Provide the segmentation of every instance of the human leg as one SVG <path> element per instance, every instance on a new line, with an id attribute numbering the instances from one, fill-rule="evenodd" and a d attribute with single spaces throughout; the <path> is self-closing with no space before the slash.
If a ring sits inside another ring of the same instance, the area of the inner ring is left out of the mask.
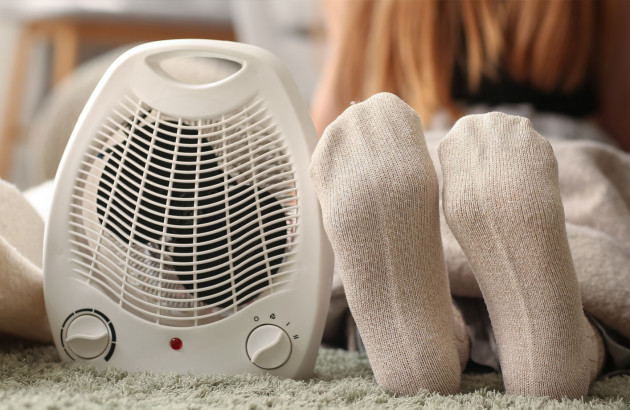
<path id="1" fill-rule="evenodd" d="M 398 394 L 415 394 L 422 388 L 450 395 L 459 390 L 461 370 L 454 329 L 454 318 L 445 270 L 439 230 L 438 203 L 438 186 L 434 168 L 424 144 L 420 121 L 416 113 L 401 100 L 390 94 L 377 94 L 366 101 L 351 107 L 328 127 L 313 156 L 311 174 L 322 208 L 324 225 L 334 250 L 337 265 L 342 277 L 349 305 L 362 337 L 377 381 L 388 390 Z M 466 346 L 466 340 L 459 340 L 459 346 Z M 459 330 L 457 334 L 463 339 L 467 336 Z M 464 356 L 466 350 L 458 349 Z"/>
<path id="2" fill-rule="evenodd" d="M 446 219 L 467 257 L 478 281 L 489 311 L 497 343 L 506 389 L 509 393 L 558 397 L 581 397 L 587 394 L 590 383 L 596 374 L 598 362 L 598 335 L 583 314 L 578 284 L 568 244 L 563 210 L 558 187 L 557 165 L 550 144 L 532 129 L 527 119 L 497 113 L 464 117 L 456 124 L 441 144 L 439 153 L 444 177 L 443 204 Z"/>

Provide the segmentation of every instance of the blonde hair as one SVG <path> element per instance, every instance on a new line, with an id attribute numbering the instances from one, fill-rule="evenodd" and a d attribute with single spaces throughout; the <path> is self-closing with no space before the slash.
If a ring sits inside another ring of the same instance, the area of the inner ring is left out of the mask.
<path id="1" fill-rule="evenodd" d="M 333 84 L 335 109 L 339 114 L 351 101 L 362 100 L 377 92 L 386 91 L 397 94 L 416 109 L 427 126 L 436 111 L 443 107 L 456 118 L 461 115 L 452 97 L 451 87 L 457 63 L 464 68 L 469 93 L 478 91 L 483 76 L 495 80 L 500 70 L 515 82 L 527 84 L 543 91 L 569 92 L 601 74 L 609 56 L 608 49 L 616 0 L 549 1 L 535 0 L 524 1 L 512 0 L 348 0 L 344 5 L 343 26 L 334 69 Z"/>

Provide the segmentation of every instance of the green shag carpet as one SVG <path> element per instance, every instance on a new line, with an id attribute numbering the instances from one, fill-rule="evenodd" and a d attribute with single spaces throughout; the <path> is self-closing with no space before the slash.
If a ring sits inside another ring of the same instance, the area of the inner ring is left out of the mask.
<path id="1" fill-rule="evenodd" d="M 513 396 L 504 393 L 501 377 L 497 374 L 463 375 L 461 394 L 446 397 L 426 392 L 413 397 L 394 397 L 388 394 L 375 383 L 367 358 L 362 354 L 321 348 L 317 363 L 315 377 L 307 381 L 295 381 L 266 376 L 245 375 L 236 377 L 133 373 L 111 369 L 101 370 L 61 363 L 53 346 L 35 344 L 0 336 L 0 409 L 125 409 L 170 409 L 237 408 L 256 409 L 269 408 L 425 408 L 456 409 L 525 408 L 548 409 L 630 409 L 630 375 L 618 376 L 596 382 L 585 400 L 575 401 Z"/>

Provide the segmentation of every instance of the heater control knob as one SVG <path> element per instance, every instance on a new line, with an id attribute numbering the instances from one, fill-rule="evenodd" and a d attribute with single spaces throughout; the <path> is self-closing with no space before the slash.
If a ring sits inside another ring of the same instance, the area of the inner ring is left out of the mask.
<path id="1" fill-rule="evenodd" d="M 278 326 L 268 324 L 259 326 L 251 332 L 247 340 L 246 346 L 247 352 L 251 362 L 257 366 L 264 369 L 274 369 L 283 365 L 288 359 L 291 353 L 292 348 L 290 339 L 286 332 Z"/>
<path id="2" fill-rule="evenodd" d="M 77 317 L 69 325 L 66 334 L 65 340 L 71 351 L 77 356 L 84 359 L 92 359 L 97 357 L 105 351 L 110 341 L 110 335 L 106 324 L 99 318 L 90 314 Z"/>

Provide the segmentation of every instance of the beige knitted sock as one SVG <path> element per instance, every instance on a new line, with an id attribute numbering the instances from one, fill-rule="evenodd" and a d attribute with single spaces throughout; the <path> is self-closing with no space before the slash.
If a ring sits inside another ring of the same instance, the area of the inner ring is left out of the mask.
<path id="1" fill-rule="evenodd" d="M 498 113 L 467 116 L 459 120 L 440 145 L 439 155 L 444 177 L 443 198 L 444 213 L 451 229 L 468 257 L 486 302 L 497 342 L 506 391 L 512 394 L 575 398 L 585 396 L 598 367 L 598 339 L 583 313 L 578 284 L 568 243 L 563 210 L 559 191 L 556 161 L 550 143 L 533 130 L 528 119 Z"/>
<path id="2" fill-rule="evenodd" d="M 456 393 L 459 389 L 461 372 L 454 336 L 454 322 L 440 238 L 438 211 L 438 185 L 434 168 L 426 149 L 420 121 L 416 113 L 399 98 L 391 94 L 382 93 L 349 108 L 327 128 L 313 155 L 310 172 L 322 207 L 324 226 L 331 242 L 350 308 L 364 342 L 377 382 L 393 393 L 411 395 L 422 389 L 448 394 Z"/>

